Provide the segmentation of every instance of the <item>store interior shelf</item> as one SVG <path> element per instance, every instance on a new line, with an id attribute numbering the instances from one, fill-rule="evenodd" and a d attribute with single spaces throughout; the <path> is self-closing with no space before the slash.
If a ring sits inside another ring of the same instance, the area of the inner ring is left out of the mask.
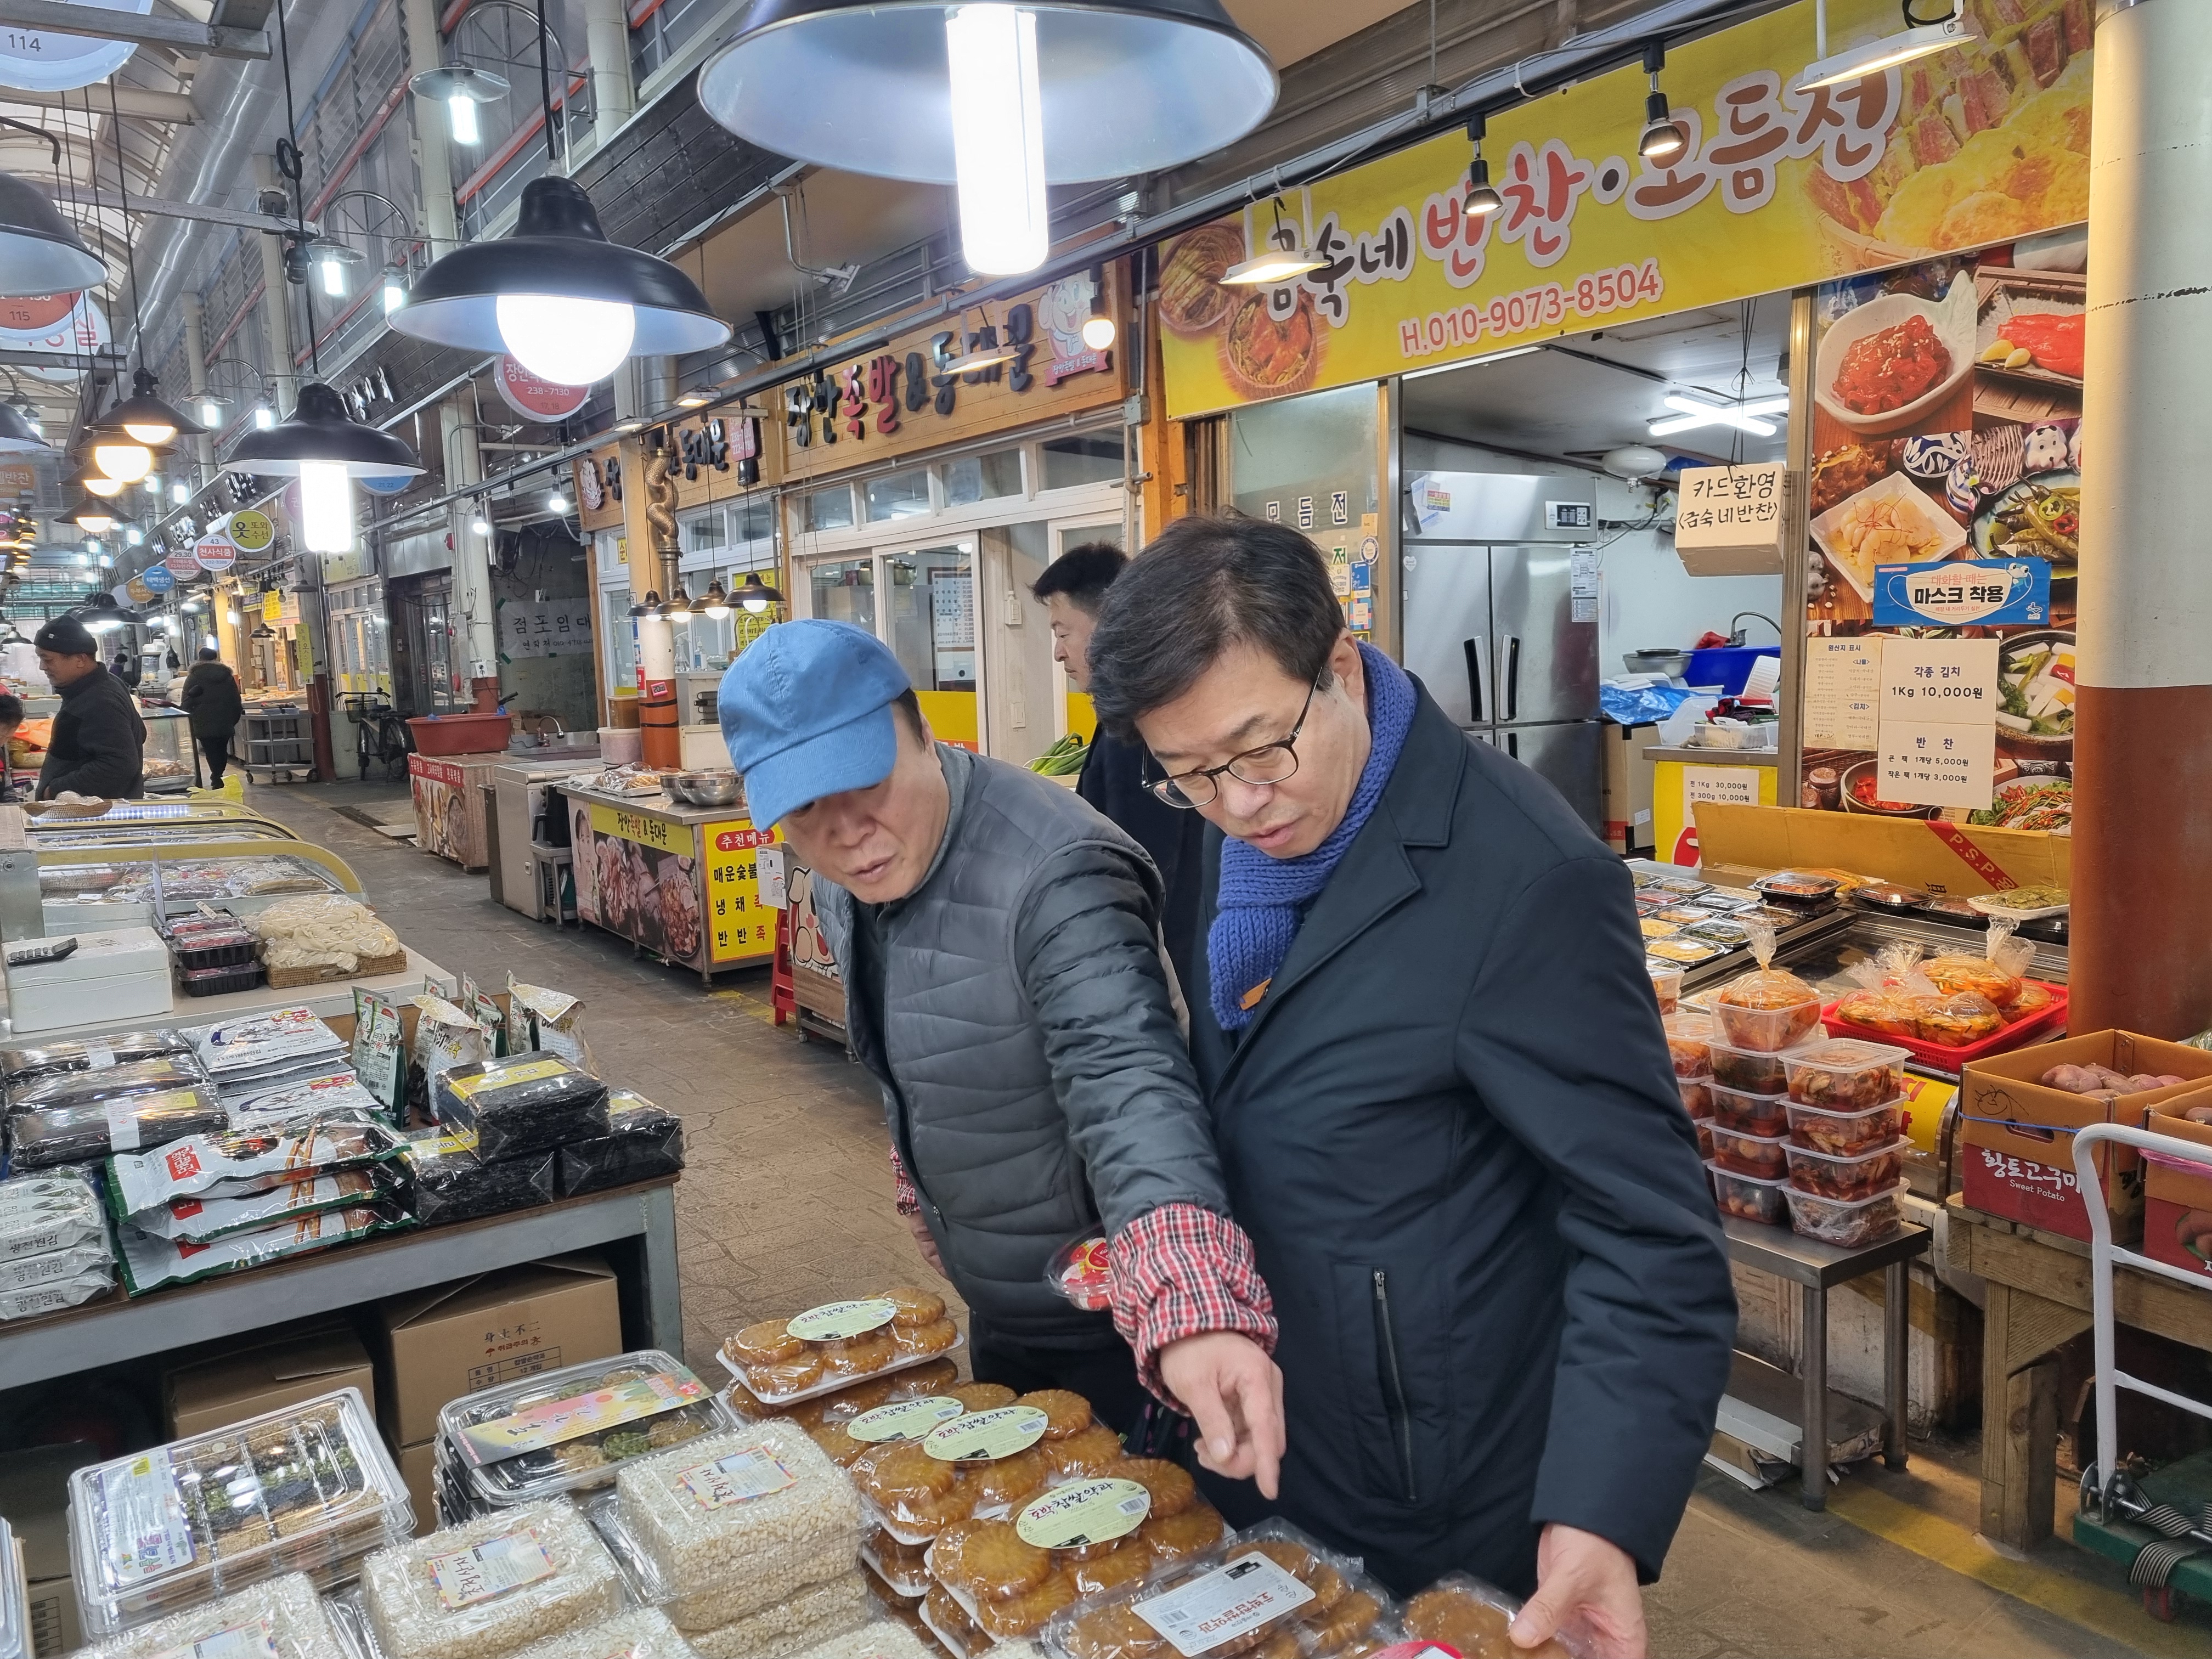
<path id="1" fill-rule="evenodd" d="M 409 951 L 404 968 L 397 973 L 283 989 L 264 987 L 196 999 L 177 994 L 169 1014 L 138 1024 L 197 1025 L 290 1007 L 307 1006 L 319 1017 L 353 1014 L 356 988 L 386 994 L 402 1001 L 422 992 L 426 980 L 434 980 L 447 991 L 454 988 L 454 979 L 435 963 Z M 32 1035 L 42 1042 L 95 1035 L 117 1029 L 112 1018 L 93 1018 L 82 1024 L 42 1030 Z M 14 1039 L 11 1023 L 0 1015 L 0 1034 Z"/>

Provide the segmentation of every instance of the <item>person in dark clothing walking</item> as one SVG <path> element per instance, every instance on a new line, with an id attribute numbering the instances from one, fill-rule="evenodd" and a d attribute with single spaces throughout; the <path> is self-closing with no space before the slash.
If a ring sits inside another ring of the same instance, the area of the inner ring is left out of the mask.
<path id="1" fill-rule="evenodd" d="M 210 787 L 222 787 L 234 733 L 243 715 L 242 695 L 234 674 L 213 647 L 204 647 L 185 678 L 179 704 L 187 714 L 192 733 L 204 757 L 209 769 Z"/>
<path id="2" fill-rule="evenodd" d="M 140 684 L 141 671 L 132 653 L 126 649 L 118 649 L 109 669 L 129 689 L 135 690 Z"/>
<path id="3" fill-rule="evenodd" d="M 1140 844 L 1154 860 L 1163 884 L 1161 934 L 1185 995 L 1193 981 L 1204 820 L 1167 805 L 1144 786 L 1142 745 L 1124 741 L 1101 726 L 1092 736 L 1077 784 L 1077 794 Z M 1108 589 L 1128 562 L 1120 548 L 1100 541 L 1073 548 L 1047 567 L 1031 587 L 1032 595 L 1047 607 L 1055 655 L 1078 693 L 1090 691 L 1089 642 Z"/>
<path id="4" fill-rule="evenodd" d="M 1196 517 L 1173 523 L 1109 590 L 1089 653 L 1101 720 L 1146 744 L 1155 793 L 1210 822 L 1191 1038 L 1235 1218 L 1250 1236 L 1277 1310 L 1287 1447 L 1277 1506 L 1208 1478 L 1232 1524 L 1276 1509 L 1407 1595 L 1455 1568 L 1530 1597 L 1514 1628 L 1522 1646 L 1579 1626 L 1599 1659 L 1641 1659 L 1646 1641 L 1638 1583 L 1656 1579 L 1711 1440 L 1729 1369 L 1736 1314 L 1725 1243 L 1645 970 L 1630 873 L 1536 773 L 1464 732 L 1397 664 L 1351 635 L 1317 549 L 1286 525 Z"/>
<path id="5" fill-rule="evenodd" d="M 41 666 L 60 696 L 61 707 L 54 718 L 47 757 L 40 775 L 37 798 L 49 800 L 64 792 L 105 799 L 126 799 L 142 793 L 146 728 L 122 682 L 101 665 L 94 636 L 81 620 L 67 616 L 48 622 L 37 631 L 33 642 Z"/>

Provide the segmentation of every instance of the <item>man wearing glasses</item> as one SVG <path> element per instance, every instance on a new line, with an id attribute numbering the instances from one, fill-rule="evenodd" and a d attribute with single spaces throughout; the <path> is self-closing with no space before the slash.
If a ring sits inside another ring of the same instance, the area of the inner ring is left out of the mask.
<path id="1" fill-rule="evenodd" d="M 1538 775 L 1462 732 L 1388 656 L 1352 638 L 1316 550 L 1286 526 L 1235 518 L 1178 520 L 1109 590 L 1089 653 L 1101 720 L 1140 738 L 1152 757 L 1151 787 L 1210 822 L 1191 1033 L 1235 1217 L 1250 1235 L 1276 1307 L 1287 1440 L 1279 1511 L 1352 1553 L 1401 1594 L 1460 1568 L 1532 1598 L 1514 1630 L 1526 1646 L 1573 1622 L 1607 1656 L 1644 1651 L 1639 1583 L 1656 1577 L 1709 1441 L 1729 1364 L 1735 1311 L 1724 1248 L 1691 1123 L 1681 1109 L 1644 960 L 1629 873 Z M 1239 1523 L 1275 1507 L 1216 1480 L 1218 1503 Z"/>

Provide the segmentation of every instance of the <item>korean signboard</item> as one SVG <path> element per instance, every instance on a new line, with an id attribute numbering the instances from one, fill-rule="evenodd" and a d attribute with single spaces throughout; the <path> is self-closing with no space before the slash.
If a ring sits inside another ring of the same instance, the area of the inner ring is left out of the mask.
<path id="1" fill-rule="evenodd" d="M 1159 302 L 1169 413 L 1176 419 L 1271 397 L 1372 380 L 1540 339 L 1907 263 L 2081 222 L 2087 211 L 2090 8 L 2074 0 L 2021 0 L 2026 26 L 1843 85 L 1798 91 L 1791 84 L 1815 52 L 1813 0 L 1670 49 L 1662 83 L 1691 143 L 1674 157 L 1638 156 L 1645 86 L 1639 70 L 1626 67 L 1490 119 L 1486 150 L 1503 210 L 1470 220 L 1462 212 L 1471 149 L 1456 132 L 1284 195 L 1281 228 L 1266 202 L 1186 234 L 1163 257 Z M 1311 247 L 1327 263 L 1284 286 L 1255 289 L 1220 285 L 1218 276 L 1263 244 Z M 1895 0 L 1829 0 L 1831 52 L 1895 32 Z"/>
<path id="2" fill-rule="evenodd" d="M 535 601 L 501 600 L 498 608 L 499 648 L 501 661 L 580 654 L 588 656 L 592 651 L 592 603 L 587 595 Z"/>
<path id="3" fill-rule="evenodd" d="M 779 418 L 754 406 L 732 406 L 672 423 L 662 431 L 670 454 L 678 513 L 742 495 L 748 490 L 776 483 L 781 475 L 775 459 L 781 450 L 775 435 Z M 585 533 L 623 526 L 624 494 L 633 489 L 642 489 L 642 479 L 628 477 L 619 445 L 609 442 L 572 463 L 580 527 Z"/>

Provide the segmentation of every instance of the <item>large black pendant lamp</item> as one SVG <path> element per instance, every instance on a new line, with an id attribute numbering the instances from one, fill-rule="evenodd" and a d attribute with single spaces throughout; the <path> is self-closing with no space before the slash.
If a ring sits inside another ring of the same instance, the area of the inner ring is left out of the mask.
<path id="1" fill-rule="evenodd" d="M 208 429 L 155 395 L 156 377 L 142 366 L 134 374 L 134 396 L 118 402 L 96 421 L 88 423 L 88 429 L 97 434 L 122 433 L 137 443 L 152 448 L 167 445 L 179 435 L 203 435 Z"/>
<path id="2" fill-rule="evenodd" d="M 65 220 L 46 193 L 12 174 L 0 173 L 0 297 L 33 296 L 79 291 L 105 282 L 108 273 L 103 262 L 88 250 L 76 228 Z M 0 117 L 0 125 L 38 136 L 50 144 L 57 169 L 61 160 L 58 137 L 22 122 Z"/>
<path id="3" fill-rule="evenodd" d="M 1158 172 L 1224 148 L 1256 126 L 1274 104 L 1278 82 L 1266 52 L 1236 26 L 1220 0 L 1026 0 L 1025 3 L 961 3 L 955 0 L 756 0 L 738 32 L 700 70 L 699 100 L 726 128 L 775 153 L 855 173 L 958 186 L 964 256 L 973 270 L 1000 275 L 1035 269 L 1048 251 L 1046 184 L 1113 179 Z"/>
<path id="4" fill-rule="evenodd" d="M 0 404 L 0 454 L 33 453 L 51 448 L 39 430 L 22 410 L 11 404 Z"/>
<path id="5" fill-rule="evenodd" d="M 222 467 L 228 471 L 267 477 L 296 477 L 300 481 L 301 539 L 310 551 L 330 553 L 349 551 L 356 539 L 353 479 L 420 475 L 425 469 L 404 440 L 351 420 L 337 392 L 324 383 L 311 381 L 302 385 L 292 417 L 270 427 L 246 432 Z"/>

